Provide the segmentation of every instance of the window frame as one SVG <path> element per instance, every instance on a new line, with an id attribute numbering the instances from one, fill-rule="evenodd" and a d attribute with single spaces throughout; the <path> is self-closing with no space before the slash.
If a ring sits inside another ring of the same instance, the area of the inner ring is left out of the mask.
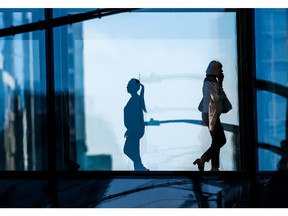
<path id="1" fill-rule="evenodd" d="M 130 171 L 79 171 L 75 172 L 57 170 L 57 145 L 56 147 L 57 132 L 55 129 L 56 120 L 55 97 L 55 73 L 54 69 L 53 24 L 51 26 L 51 20 L 53 20 L 53 10 L 59 9 L 43 9 L 45 13 L 45 20 L 39 24 L 30 29 L 26 27 L 26 31 L 43 29 L 45 33 L 46 74 L 47 86 L 47 119 L 48 135 L 47 133 L 48 143 L 53 143 L 48 146 L 48 171 L 16 171 L 10 172 L 4 171 L 0 171 L 0 179 L 5 178 L 32 179 L 48 179 L 49 195 L 52 207 L 57 207 L 57 190 L 58 180 L 67 179 L 113 178 L 117 177 L 124 178 L 150 178 L 159 177 L 164 178 L 170 176 L 186 176 L 190 178 L 200 178 L 204 176 L 220 176 L 226 178 L 231 178 L 236 180 L 240 177 L 251 179 L 252 188 L 251 195 L 256 197 L 256 185 L 257 161 L 256 141 L 257 129 L 255 112 L 256 108 L 255 95 L 255 52 L 254 41 L 254 13 L 253 9 L 176 9 L 180 11 L 198 12 L 205 11 L 212 11 L 236 12 L 237 38 L 238 71 L 239 113 L 240 151 L 240 160 L 241 166 L 239 171 L 225 171 L 216 174 L 207 172 L 202 173 L 187 171 L 156 171 L 145 173 Z M 57 21 L 58 26 L 72 23 L 71 18 L 73 16 L 68 14 L 65 18 Z M 119 9 L 119 11 L 115 11 L 108 15 L 135 10 L 133 9 Z M 0 31 L 0 38 L 3 32 L 10 31 L 10 34 L 15 34 L 16 26 L 13 31 L 6 29 Z M 101 18 L 101 13 L 88 19 Z M 143 11 L 160 10 L 158 9 L 141 9 Z M 161 9 L 165 12 L 171 9 Z M 257 199 L 252 199 L 255 203 Z M 86 18 L 81 21 L 87 20 Z"/>

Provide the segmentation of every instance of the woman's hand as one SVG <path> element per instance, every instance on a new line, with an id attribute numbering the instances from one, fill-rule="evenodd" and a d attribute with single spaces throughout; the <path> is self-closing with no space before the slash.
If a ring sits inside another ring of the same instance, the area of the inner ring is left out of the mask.
<path id="1" fill-rule="evenodd" d="M 224 74 L 222 73 L 221 72 L 218 78 L 218 80 L 221 86 L 222 86 L 224 78 Z"/>

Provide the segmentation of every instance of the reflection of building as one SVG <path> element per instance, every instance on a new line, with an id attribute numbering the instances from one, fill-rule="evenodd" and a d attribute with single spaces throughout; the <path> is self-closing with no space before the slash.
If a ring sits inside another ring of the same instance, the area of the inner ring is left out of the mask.
<path id="1" fill-rule="evenodd" d="M 15 36 L 10 36 L 0 41 L 1 67 L 1 77 L 0 75 L 1 87 L 0 93 L 1 101 L 1 117 L 0 166 L 0 170 L 38 170 L 47 169 L 47 148 L 47 143 L 43 142 L 45 139 L 45 115 L 46 109 L 45 104 L 45 95 L 38 97 L 39 93 L 45 91 L 45 71 L 41 69 L 39 62 L 43 57 L 39 57 L 39 52 L 32 40 L 37 38 L 40 45 L 41 41 L 37 33 L 31 33 L 29 34 L 22 34 Z M 0 18 L 0 22 L 3 26 L 2 27 L 11 25 L 11 23 L 18 25 L 31 22 L 32 20 L 31 12 L 25 10 L 20 13 L 14 13 L 8 9 L 2 12 Z"/>
<path id="2" fill-rule="evenodd" d="M 1 71 L 0 100 L 6 106 L 2 106 L 0 115 L 2 126 L 1 124 L 0 154 L 0 170 L 46 170 L 48 167 L 48 149 L 46 124 L 47 108 L 46 99 L 46 74 L 45 57 L 44 53 L 39 52 L 39 48 L 44 48 L 45 44 L 43 36 L 44 32 L 38 32 L 29 33 L 6 37 L 5 40 L 0 40 L 0 52 L 1 56 L 0 67 Z M 58 169 L 70 169 L 74 162 L 81 164 L 81 169 L 89 169 L 85 164 L 91 164 L 91 161 L 99 159 L 92 156 L 86 157 L 85 135 L 84 102 L 83 43 L 83 36 L 82 23 L 76 23 L 73 25 L 65 26 L 59 30 L 59 34 L 66 40 L 55 40 L 54 44 L 62 48 L 55 51 L 55 55 L 54 62 L 60 67 L 55 67 L 56 74 L 55 83 L 56 88 L 55 92 L 57 135 L 57 165 Z M 32 22 L 41 13 L 28 11 L 18 12 L 13 13 L 13 10 L 4 10 L 0 15 L 0 29 L 9 26 Z"/>
<path id="3" fill-rule="evenodd" d="M 61 170 L 66 169 L 73 169 L 73 163 L 75 166 L 77 147 L 77 135 L 83 131 L 81 126 L 78 131 L 76 129 L 79 122 L 76 118 L 77 114 L 81 115 L 84 109 L 75 111 L 76 104 L 81 107 L 83 103 L 83 99 L 76 98 L 75 94 L 79 91 L 83 91 L 83 84 L 80 82 L 84 79 L 80 79 L 77 84 L 75 81 L 75 74 L 82 74 L 82 52 L 81 47 L 77 49 L 74 42 L 75 37 L 82 37 L 81 23 L 75 32 L 73 26 L 66 26 L 56 31 L 57 36 L 67 38 L 63 44 L 61 40 L 55 40 L 54 45 L 61 48 L 54 53 L 54 62 L 57 67 L 55 67 L 55 84 L 55 90 L 56 122 L 57 128 L 56 133 L 57 153 L 57 169 Z M 75 68 L 76 64 L 75 59 L 75 54 L 79 55 L 77 64 L 78 72 Z M 79 139 L 84 139 L 84 136 Z"/>
<path id="4" fill-rule="evenodd" d="M 9 40 L 5 40 L 1 41 L 1 74 L 0 78 L 1 86 L 0 94 L 2 107 L 1 105 L 1 136 L 0 145 L 1 151 L 0 162 L 1 170 L 24 170 L 24 155 L 28 155 L 28 149 L 26 148 L 24 153 L 25 144 L 23 135 L 24 129 L 23 124 L 21 124 L 25 113 L 24 108 L 22 105 L 23 99 L 20 91 L 19 80 L 17 80 L 17 70 L 20 68 L 17 68 L 16 61 L 14 57 L 14 53 L 18 51 L 15 50 L 15 43 L 12 37 L 10 37 Z M 5 26 L 11 24 L 13 21 L 13 13 L 9 12 L 3 12 L 1 18 L 1 23 Z M 21 40 L 23 47 L 23 52 L 27 50 L 24 44 L 25 42 Z M 25 19 L 24 15 L 17 18 Z M 29 56 L 25 59 L 29 62 Z"/>
<path id="5" fill-rule="evenodd" d="M 86 153 L 85 140 L 85 135 L 84 102 L 84 78 L 83 57 L 83 29 L 82 23 L 77 23 L 72 26 L 68 26 L 67 32 L 68 50 L 68 71 L 69 93 L 69 109 L 70 119 L 69 123 L 70 127 L 70 145 L 76 147 L 70 152 L 72 156 L 78 163 L 83 164 L 83 157 Z"/>
<path id="6" fill-rule="evenodd" d="M 268 9 L 264 9 L 255 13 L 256 19 L 256 35 L 257 39 L 256 44 L 257 59 L 256 63 L 257 71 L 257 79 L 260 80 L 268 81 L 272 84 L 277 84 L 286 87 L 288 82 L 287 69 L 288 71 L 287 54 L 288 50 L 287 43 L 288 30 L 287 29 L 287 9 L 279 9 L 276 11 Z M 287 108 L 288 110 L 287 102 L 287 98 L 278 95 L 272 92 L 264 91 L 260 88 L 257 93 L 258 103 L 258 107 L 265 107 L 265 109 L 258 109 L 257 115 L 258 117 L 258 128 L 259 134 L 258 141 L 271 144 L 280 147 L 281 142 L 287 135 Z M 259 160 L 260 169 L 271 170 L 275 170 L 277 162 L 280 160 L 280 157 L 266 150 L 259 150 Z M 274 160 L 274 163 L 269 162 Z"/>
<path id="7" fill-rule="evenodd" d="M 16 170 L 16 161 L 15 154 L 17 149 L 16 145 L 15 123 L 17 121 L 16 117 L 18 113 L 14 111 L 14 107 L 13 105 L 14 99 L 16 99 L 14 94 L 15 90 L 15 81 L 12 77 L 7 71 L 1 70 L 0 83 L 1 104 L 4 106 L 1 106 L 1 145 L 1 154 L 0 158 L 1 162 L 1 169 L 8 170 Z"/>
<path id="8" fill-rule="evenodd" d="M 67 67 L 65 70 L 63 67 L 61 73 L 66 74 L 67 84 L 63 84 L 64 86 L 67 85 L 68 94 L 67 95 L 67 112 L 69 112 L 69 116 L 67 116 L 69 119 L 68 123 L 69 131 L 67 131 L 69 135 L 69 142 L 70 144 L 66 150 L 63 150 L 69 152 L 67 154 L 70 159 L 82 165 L 86 151 L 85 142 L 85 130 L 84 107 L 84 84 L 83 57 L 83 36 L 82 23 L 77 23 L 72 26 L 68 26 L 61 29 L 61 33 L 67 37 L 67 48 L 62 44 L 62 52 L 68 52 L 66 54 L 62 53 L 62 61 L 67 62 Z"/>
<path id="9" fill-rule="evenodd" d="M 56 68 L 56 73 L 61 74 L 61 77 L 56 78 L 56 85 L 59 86 L 60 90 L 55 92 L 57 96 L 56 105 L 60 111 L 55 114 L 59 116 L 57 125 L 62 125 L 59 129 L 63 134 L 58 134 L 57 157 L 58 169 L 71 169 L 68 164 L 78 163 L 80 166 L 80 170 L 93 170 L 92 166 L 94 169 L 97 161 L 105 164 L 105 167 L 111 167 L 110 162 L 110 157 L 105 157 L 104 155 L 94 156 L 86 156 L 87 149 L 86 144 L 86 139 L 84 99 L 84 84 L 83 45 L 84 47 L 83 38 L 83 23 L 74 23 L 76 24 L 61 27 L 57 33 L 62 36 L 65 40 L 55 40 L 55 43 L 59 43 L 60 49 L 55 52 L 55 64 L 60 66 L 58 71 Z"/>
<path id="10" fill-rule="evenodd" d="M 67 61 L 67 68 L 63 65 L 61 73 L 65 75 L 67 72 L 67 82 L 68 94 L 63 96 L 68 98 L 64 103 L 64 105 L 67 101 L 67 112 L 69 112 L 69 121 L 67 127 L 69 127 L 69 139 L 70 145 L 64 150 L 64 154 L 68 155 L 69 159 L 76 162 L 80 165 L 80 170 L 111 170 L 111 157 L 108 155 L 94 155 L 86 156 L 87 149 L 86 142 L 86 137 L 84 99 L 84 79 L 83 48 L 84 44 L 83 37 L 83 23 L 77 23 L 67 26 L 63 26 L 61 29 L 61 35 L 67 37 L 67 49 L 62 42 L 61 57 L 62 64 Z M 64 87 L 65 83 L 63 83 Z"/>

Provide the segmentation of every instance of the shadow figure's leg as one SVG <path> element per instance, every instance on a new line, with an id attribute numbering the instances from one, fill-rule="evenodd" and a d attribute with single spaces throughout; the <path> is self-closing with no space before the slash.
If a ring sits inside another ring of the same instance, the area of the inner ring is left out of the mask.
<path id="1" fill-rule="evenodd" d="M 128 137 L 127 138 L 124 147 L 124 153 L 133 161 L 134 165 L 134 170 L 147 170 L 143 165 L 141 160 L 140 153 L 140 139 L 137 139 L 139 138 L 134 136 L 130 136 Z"/>

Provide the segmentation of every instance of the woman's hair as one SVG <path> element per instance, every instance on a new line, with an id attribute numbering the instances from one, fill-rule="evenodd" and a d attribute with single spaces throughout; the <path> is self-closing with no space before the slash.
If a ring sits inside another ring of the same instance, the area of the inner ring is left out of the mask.
<path id="1" fill-rule="evenodd" d="M 215 72 L 216 69 L 218 68 L 222 69 L 222 65 L 218 60 L 214 60 L 210 62 L 206 70 L 206 74 L 209 75 L 216 75 Z"/>
<path id="2" fill-rule="evenodd" d="M 134 84 L 133 85 L 134 90 L 137 92 L 140 88 L 140 86 L 142 87 L 140 93 L 140 103 L 141 109 L 145 112 L 147 112 L 144 98 L 144 85 L 140 83 L 141 82 L 137 79 L 133 78 L 128 82 L 130 83 Z"/>

